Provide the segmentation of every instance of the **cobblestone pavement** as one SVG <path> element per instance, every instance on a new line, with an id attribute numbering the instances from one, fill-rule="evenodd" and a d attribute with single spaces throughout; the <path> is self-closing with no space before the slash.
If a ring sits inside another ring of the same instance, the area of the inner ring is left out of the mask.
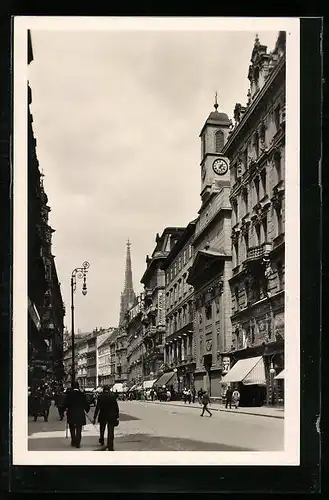
<path id="1" fill-rule="evenodd" d="M 239 413 L 234 411 L 230 412 L 213 411 L 212 418 L 206 414 L 200 418 L 200 407 L 187 407 L 183 404 L 173 405 L 134 401 L 128 402 L 119 402 L 120 414 L 120 425 L 115 430 L 115 451 L 170 451 L 174 450 L 185 451 L 282 451 L 284 440 L 284 419 L 263 418 L 253 415 Z M 35 451 L 72 451 L 79 452 L 79 449 L 71 448 L 69 433 L 66 439 L 66 421 L 60 421 L 55 407 L 52 405 L 48 423 L 40 419 L 35 423 L 30 416 L 28 427 L 28 449 Z M 83 428 L 81 450 L 102 450 L 98 443 L 98 425 L 94 426 L 87 420 L 87 425 Z M 94 409 L 89 411 L 89 416 L 92 420 Z"/>

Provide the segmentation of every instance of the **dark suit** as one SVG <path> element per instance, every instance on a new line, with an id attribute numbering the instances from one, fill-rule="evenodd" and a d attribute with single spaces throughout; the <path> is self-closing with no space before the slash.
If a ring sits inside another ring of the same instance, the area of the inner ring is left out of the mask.
<path id="1" fill-rule="evenodd" d="M 117 401 L 116 396 L 109 392 L 105 392 L 99 396 L 96 407 L 94 415 L 94 419 L 95 421 L 98 415 L 98 421 L 100 425 L 100 443 L 104 445 L 104 437 L 106 426 L 108 427 L 107 440 L 107 449 L 113 451 L 115 446 L 113 445 L 114 437 L 114 427 L 118 425 L 119 415 L 119 409 Z"/>
<path id="2" fill-rule="evenodd" d="M 85 412 L 89 412 L 90 408 L 84 393 L 77 389 L 75 389 L 68 392 L 66 396 L 65 406 L 65 410 L 67 410 L 67 421 L 70 429 L 71 439 L 71 445 L 76 447 L 80 447 L 81 438 L 82 426 L 86 424 Z"/>

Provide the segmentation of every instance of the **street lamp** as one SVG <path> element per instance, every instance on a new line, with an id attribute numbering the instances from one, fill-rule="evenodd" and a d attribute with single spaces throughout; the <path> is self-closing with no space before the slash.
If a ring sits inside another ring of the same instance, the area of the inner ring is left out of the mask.
<path id="1" fill-rule="evenodd" d="M 86 293 L 87 295 L 86 277 L 88 270 L 90 266 L 89 262 L 83 261 L 82 267 L 76 268 L 72 271 L 71 278 L 71 331 L 72 353 L 72 368 L 71 381 L 73 386 L 75 379 L 75 356 L 74 333 L 75 335 L 74 328 L 74 293 L 76 290 L 76 282 L 77 278 L 79 279 L 83 279 L 82 293 L 85 297 Z"/>
<path id="2" fill-rule="evenodd" d="M 271 364 L 269 372 L 270 372 L 271 391 L 271 401 L 272 407 L 274 404 L 274 376 L 276 372 L 276 371 L 273 365 L 273 363 L 271 360 Z"/>

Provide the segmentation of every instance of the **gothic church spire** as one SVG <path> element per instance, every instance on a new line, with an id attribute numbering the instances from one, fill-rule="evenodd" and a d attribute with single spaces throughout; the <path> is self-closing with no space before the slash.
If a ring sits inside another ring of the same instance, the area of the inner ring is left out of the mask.
<path id="1" fill-rule="evenodd" d="M 120 314 L 119 323 L 119 327 L 123 325 L 126 312 L 131 308 L 134 303 L 135 299 L 135 294 L 133 288 L 132 271 L 131 258 L 131 254 L 130 249 L 131 245 L 129 237 L 127 243 L 125 271 L 124 289 L 121 295 Z"/>

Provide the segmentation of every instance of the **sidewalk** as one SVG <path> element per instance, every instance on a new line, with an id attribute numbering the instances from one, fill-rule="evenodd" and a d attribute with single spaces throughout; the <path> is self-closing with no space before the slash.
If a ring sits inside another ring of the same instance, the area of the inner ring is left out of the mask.
<path id="1" fill-rule="evenodd" d="M 237 409 L 226 409 L 225 405 L 216 403 L 210 403 L 209 408 L 212 411 L 218 411 L 240 413 L 258 416 L 274 418 L 279 418 L 284 419 L 284 408 L 268 407 L 265 406 L 261 407 L 241 407 Z M 192 408 L 196 408 L 200 409 L 201 405 L 197 403 L 186 404 L 182 401 L 173 401 L 165 402 L 145 400 L 142 401 L 150 404 L 156 404 L 172 406 L 182 406 Z"/>

